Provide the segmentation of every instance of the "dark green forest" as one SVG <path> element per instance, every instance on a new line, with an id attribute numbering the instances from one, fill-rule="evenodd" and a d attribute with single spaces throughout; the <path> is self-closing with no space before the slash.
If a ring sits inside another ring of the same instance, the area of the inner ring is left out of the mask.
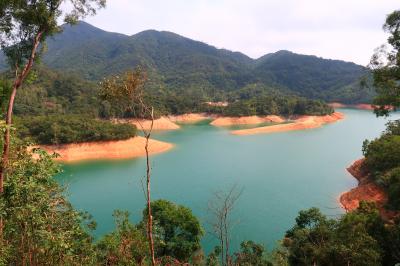
<path id="1" fill-rule="evenodd" d="M 119 140 L 129 139 L 136 136 L 136 127 L 130 124 L 114 124 L 108 121 L 96 119 L 89 116 L 81 115 L 47 115 L 45 116 L 24 116 L 16 118 L 15 125 L 19 138 L 24 139 L 28 139 L 34 143 L 39 144 L 51 144 L 55 145 L 62 144 L 88 142 Z"/>
<path id="2" fill-rule="evenodd" d="M 361 86 L 359 82 L 370 77 L 368 69 L 364 67 L 353 63 L 336 60 L 330 60 L 312 56 L 296 54 L 288 51 L 279 51 L 275 53 L 269 54 L 255 60 L 241 53 L 216 48 L 210 45 L 189 39 L 170 32 L 160 32 L 153 30 L 146 31 L 130 36 L 104 31 L 84 22 L 74 26 L 64 25 L 62 33 L 50 38 L 47 42 L 47 51 L 44 55 L 42 60 L 45 65 L 53 69 L 75 74 L 86 80 L 99 81 L 103 78 L 111 75 L 120 74 L 140 66 L 148 73 L 150 87 L 178 94 L 193 95 L 201 95 L 213 101 L 227 100 L 226 92 L 230 92 L 242 89 L 251 84 L 260 84 L 266 88 L 274 88 L 308 98 L 347 103 L 369 103 L 374 95 L 374 90 L 369 87 Z M 0 69 L 5 70 L 4 58 L 0 59 Z"/>

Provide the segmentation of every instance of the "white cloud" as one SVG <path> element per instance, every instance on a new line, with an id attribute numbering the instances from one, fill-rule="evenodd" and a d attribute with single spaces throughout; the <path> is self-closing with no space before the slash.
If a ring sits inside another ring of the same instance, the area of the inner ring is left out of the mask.
<path id="1" fill-rule="evenodd" d="M 168 30 L 196 40 L 203 41 L 214 46 L 242 52 L 254 58 L 282 49 L 329 58 L 346 60 L 366 65 L 372 53 L 373 49 L 386 41 L 386 37 L 382 30 L 382 25 L 387 14 L 399 7 L 397 0 L 250 0 L 141 0 L 108 0 L 108 5 L 106 9 L 99 12 L 97 16 L 89 18 L 86 21 L 105 30 L 124 33 L 130 35 L 147 29 Z"/>

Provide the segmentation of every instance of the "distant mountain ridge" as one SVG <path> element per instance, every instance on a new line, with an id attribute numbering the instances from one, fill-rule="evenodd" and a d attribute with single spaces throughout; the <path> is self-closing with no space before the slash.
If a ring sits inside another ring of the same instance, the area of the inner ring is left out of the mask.
<path id="1" fill-rule="evenodd" d="M 367 101 L 371 96 L 371 91 L 362 91 L 358 92 L 352 87 L 357 87 L 359 79 L 367 73 L 367 68 L 353 63 L 336 60 L 324 59 L 314 56 L 296 54 L 288 51 L 279 51 L 275 53 L 265 55 L 257 59 L 253 59 L 240 52 L 234 52 L 224 49 L 218 49 L 210 45 L 181 36 L 172 32 L 151 30 L 144 31 L 131 36 L 104 31 L 84 22 L 80 22 L 77 26 L 64 26 L 64 31 L 47 42 L 48 49 L 43 58 L 44 64 L 51 68 L 74 73 L 90 80 L 99 80 L 104 77 L 141 66 L 147 71 L 153 83 L 171 89 L 199 88 L 210 93 L 227 92 L 241 89 L 250 84 L 262 84 L 266 86 L 281 88 L 306 97 L 315 98 L 331 101 L 354 102 Z"/>

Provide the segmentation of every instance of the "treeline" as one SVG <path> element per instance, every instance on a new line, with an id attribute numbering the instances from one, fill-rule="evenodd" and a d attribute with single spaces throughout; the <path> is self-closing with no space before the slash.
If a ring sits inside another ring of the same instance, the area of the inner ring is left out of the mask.
<path id="1" fill-rule="evenodd" d="M 128 139 L 136 135 L 136 126 L 129 124 L 113 124 L 113 122 L 96 119 L 89 116 L 79 115 L 49 115 L 45 116 L 31 116 L 17 117 L 15 125 L 16 125 L 19 138 L 24 139 L 28 139 L 37 144 L 59 144 L 74 143 Z"/>
<path id="2" fill-rule="evenodd" d="M 100 97 L 99 92 L 100 84 L 83 80 L 75 75 L 55 72 L 40 66 L 29 77 L 27 84 L 19 90 L 13 112 L 21 119 L 17 119 L 20 137 L 30 137 L 31 141 L 41 144 L 54 144 L 75 143 L 91 141 L 126 139 L 135 135 L 135 130 L 133 126 L 119 124 L 115 125 L 105 121 L 99 121 L 114 118 L 129 118 L 136 117 L 140 112 L 134 108 L 124 109 L 121 104 L 108 102 Z M 268 115 L 273 114 L 286 116 L 297 115 L 323 115 L 332 113 L 333 109 L 320 101 L 306 99 L 289 93 L 283 89 L 278 89 L 259 84 L 249 85 L 240 90 L 212 95 L 211 91 L 192 87 L 179 91 L 158 87 L 157 82 L 150 80 L 146 83 L 144 98 L 146 105 L 154 107 L 156 118 L 165 115 L 175 115 L 187 113 L 204 112 L 228 116 Z M 0 80 L 0 108 L 3 113 L 6 109 L 9 92 L 10 82 L 5 74 Z M 229 105 L 225 107 L 207 105 L 208 101 L 228 101 Z"/>
<path id="3" fill-rule="evenodd" d="M 259 83 L 248 85 L 239 90 L 227 92 L 219 92 L 211 91 L 205 88 L 192 86 L 181 90 L 162 86 L 156 81 L 150 80 L 146 83 L 144 99 L 147 105 L 155 107 L 156 116 L 167 115 L 174 115 L 187 113 L 200 112 L 216 113 L 228 116 L 257 115 L 266 115 L 271 114 L 288 116 L 293 115 L 322 115 L 331 113 L 333 110 L 322 101 L 306 99 L 282 88 L 265 86 Z M 30 82 L 19 91 L 14 110 L 15 114 L 20 116 L 31 115 L 41 115 L 56 114 L 60 115 L 69 114 L 82 114 L 101 118 L 124 117 L 133 117 L 136 113 L 132 110 L 123 110 L 117 105 L 113 105 L 109 102 L 99 98 L 99 84 L 91 81 L 86 81 L 75 75 L 55 72 L 40 66 L 32 75 Z M 204 104 L 210 101 L 226 101 L 230 103 L 227 107 L 215 107 Z M 5 108 L 4 103 L 1 109 Z"/>
<path id="4" fill-rule="evenodd" d="M 274 88 L 268 87 L 258 84 L 254 84 L 240 90 L 223 94 L 215 95 L 211 98 L 206 90 L 187 89 L 178 93 L 172 91 L 160 90 L 156 90 L 150 87 L 145 96 L 146 105 L 155 107 L 156 116 L 167 115 L 177 115 L 187 113 L 195 113 L 202 112 L 227 116 L 275 115 L 289 116 L 294 115 L 322 115 L 331 114 L 334 110 L 323 101 L 307 99 L 290 93 L 284 93 Z M 117 117 L 131 117 L 135 115 L 135 112 L 131 110 L 121 110 L 118 106 L 114 106 L 106 101 L 102 101 L 99 114 L 104 118 Z M 225 101 L 229 104 L 226 106 L 213 106 L 206 103 L 215 101 Z"/>
<path id="5" fill-rule="evenodd" d="M 233 103 L 224 108 L 220 108 L 221 114 L 228 116 L 240 116 L 263 115 L 281 115 L 285 116 L 298 115 L 324 115 L 333 113 L 333 109 L 321 101 L 311 100 L 299 97 L 289 96 L 261 96 L 246 100 L 240 100 Z"/>

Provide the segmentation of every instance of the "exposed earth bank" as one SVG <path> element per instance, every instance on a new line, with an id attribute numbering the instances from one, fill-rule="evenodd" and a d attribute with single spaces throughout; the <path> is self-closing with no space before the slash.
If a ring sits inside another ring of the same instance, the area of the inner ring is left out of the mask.
<path id="1" fill-rule="evenodd" d="M 187 113 L 189 114 L 175 115 L 168 116 L 169 120 L 176 123 L 196 123 L 205 120 L 212 119 L 212 116 L 204 113 Z"/>
<path id="2" fill-rule="evenodd" d="M 350 174 L 358 180 L 358 186 L 340 195 L 340 202 L 342 206 L 346 211 L 350 211 L 354 210 L 358 208 L 361 201 L 370 201 L 376 203 L 383 218 L 389 220 L 396 216 L 395 212 L 387 210 L 384 207 L 388 199 L 386 194 L 384 190 L 380 187 L 374 183 L 372 181 L 364 164 L 364 158 L 363 158 L 356 161 L 350 166 L 346 169 Z"/>
<path id="3" fill-rule="evenodd" d="M 138 136 L 127 140 L 96 142 L 74 144 L 52 145 L 39 146 L 50 154 L 55 153 L 59 154 L 59 157 L 55 158 L 56 161 L 68 163 L 71 162 L 90 160 L 126 159 L 145 156 L 145 138 Z M 150 155 L 167 151 L 173 147 L 173 145 L 169 143 L 156 140 L 150 139 L 149 144 L 149 149 Z"/>
<path id="4" fill-rule="evenodd" d="M 327 123 L 332 123 L 340 120 L 344 118 L 344 114 L 339 112 L 335 112 L 331 115 L 319 116 L 300 116 L 294 119 L 292 123 L 273 125 L 269 126 L 259 127 L 248 129 L 235 130 L 230 133 L 237 135 L 249 135 L 265 133 L 270 133 L 300 130 L 317 128 Z"/>
<path id="5" fill-rule="evenodd" d="M 216 126 L 224 126 L 243 125 L 253 125 L 270 122 L 279 123 L 285 122 L 285 119 L 279 116 L 273 115 L 270 115 L 266 116 L 254 116 L 232 117 L 219 117 L 214 120 L 209 124 Z"/>

